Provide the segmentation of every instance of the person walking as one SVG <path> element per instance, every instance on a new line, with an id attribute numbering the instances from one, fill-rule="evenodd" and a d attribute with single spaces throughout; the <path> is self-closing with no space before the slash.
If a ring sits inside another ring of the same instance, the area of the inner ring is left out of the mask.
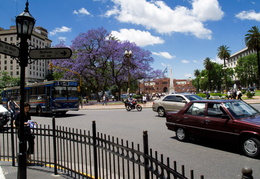
<path id="1" fill-rule="evenodd" d="M 16 113 L 16 107 L 19 108 L 21 107 L 14 101 L 14 97 L 11 97 L 7 104 L 7 108 L 11 113 L 11 115 L 12 119 L 13 119 Z"/>
<path id="2" fill-rule="evenodd" d="M 238 100 L 242 100 L 242 99 L 241 96 L 242 98 L 242 93 L 240 89 L 238 89 L 237 94 L 237 98 Z"/>
<path id="3" fill-rule="evenodd" d="M 144 94 L 142 98 L 142 103 L 143 101 L 144 106 L 146 106 L 147 98 L 146 99 L 146 94 Z"/>
<path id="4" fill-rule="evenodd" d="M 24 106 L 24 112 L 25 116 L 24 120 L 24 124 L 21 124 L 20 119 L 21 121 L 21 113 L 17 113 L 15 117 L 15 125 L 18 129 L 18 137 L 20 140 L 20 134 L 19 129 L 20 131 L 20 125 L 24 125 L 25 139 L 28 143 L 29 145 L 27 151 L 27 162 L 30 162 L 31 158 L 31 155 L 34 154 L 34 140 L 35 136 L 32 133 L 31 128 L 34 128 L 37 123 L 31 120 L 31 117 L 29 112 L 30 108 L 30 104 L 29 103 L 25 103 Z"/>
<path id="5" fill-rule="evenodd" d="M 107 106 L 107 99 L 105 95 L 103 95 L 102 102 L 103 102 L 102 105 L 106 104 Z"/>

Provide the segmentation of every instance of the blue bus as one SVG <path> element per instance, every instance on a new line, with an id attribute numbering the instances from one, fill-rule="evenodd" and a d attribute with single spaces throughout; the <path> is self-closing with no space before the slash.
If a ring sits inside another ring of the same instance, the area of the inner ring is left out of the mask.
<path id="1" fill-rule="evenodd" d="M 55 113 L 64 114 L 68 111 L 72 110 L 73 111 L 79 111 L 79 105 L 78 82 L 73 81 L 69 80 L 56 80 L 54 81 L 48 81 L 39 83 L 31 84 L 25 86 L 25 102 L 28 102 L 31 106 L 30 112 L 35 113 L 40 116 L 44 113 Z M 20 88 L 18 85 L 17 87 L 5 88 L 2 94 L 2 102 L 6 106 L 8 101 L 12 96 L 19 106 L 20 100 Z"/>

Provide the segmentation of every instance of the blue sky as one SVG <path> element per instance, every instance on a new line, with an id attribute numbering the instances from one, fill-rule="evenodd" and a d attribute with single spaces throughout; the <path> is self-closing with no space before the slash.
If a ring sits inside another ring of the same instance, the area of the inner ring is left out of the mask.
<path id="1" fill-rule="evenodd" d="M 154 62 L 152 65 L 154 69 L 159 69 L 172 68 L 173 74 L 173 78 L 180 79 L 193 78 L 194 70 L 199 69 L 204 69 L 203 64 L 204 59 L 208 57 L 214 62 L 223 63 L 217 57 L 217 50 L 219 46 L 224 45 L 228 46 L 232 54 L 244 48 L 245 48 L 244 37 L 248 30 L 255 26 L 260 27 L 260 0 L 166 0 L 162 1 L 154 0 L 43 0 L 29 0 L 29 10 L 31 14 L 36 20 L 36 26 L 41 26 L 47 29 L 53 46 L 59 44 L 61 41 L 70 46 L 72 40 L 80 33 L 93 29 L 103 27 L 121 40 L 128 40 L 153 53 Z M 25 7 L 26 0 L 0 0 L 0 27 L 7 29 L 12 25 L 15 25 L 15 17 L 21 13 Z"/>

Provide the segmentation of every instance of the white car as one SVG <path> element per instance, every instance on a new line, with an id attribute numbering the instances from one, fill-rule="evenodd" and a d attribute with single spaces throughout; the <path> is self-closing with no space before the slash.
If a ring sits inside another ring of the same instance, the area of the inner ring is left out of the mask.
<path id="1" fill-rule="evenodd" d="M 200 100 L 204 99 L 197 95 L 189 93 L 181 93 L 179 94 L 170 94 L 160 99 L 154 101 L 152 106 L 152 110 L 155 112 L 157 112 L 160 117 L 164 117 L 167 111 L 178 111 L 184 107 L 188 102 L 195 100 Z"/>
<path id="2" fill-rule="evenodd" d="M 7 124 L 7 123 L 10 119 L 11 114 L 10 113 L 1 103 L 0 105 L 0 129 L 4 127 L 3 126 Z"/>

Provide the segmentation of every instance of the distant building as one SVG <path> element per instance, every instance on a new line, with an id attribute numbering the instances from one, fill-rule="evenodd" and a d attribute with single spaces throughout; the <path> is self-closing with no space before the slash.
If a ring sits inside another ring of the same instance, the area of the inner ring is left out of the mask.
<path id="1" fill-rule="evenodd" d="M 25 70 L 25 81 L 31 83 L 43 81 L 46 79 L 46 75 L 48 74 L 48 65 L 50 60 L 37 60 L 33 63 L 29 64 L 28 65 Z M 48 31 L 45 29 L 41 27 L 35 27 L 32 34 L 31 38 L 32 39 L 28 41 L 30 46 L 29 48 L 50 48 L 51 46 L 51 42 L 52 42 L 48 37 Z M 8 72 L 10 76 L 16 77 L 20 77 L 20 69 L 19 62 L 7 55 L 1 54 L 0 55 L 0 71 L 4 71 Z M 4 29 L 0 27 L 0 40 L 10 44 L 15 44 L 13 45 L 19 46 L 20 39 L 17 39 L 17 35 L 16 26 L 11 26 L 10 29 Z"/>
<path id="2" fill-rule="evenodd" d="M 169 93 L 170 82 L 170 78 L 160 78 L 162 79 L 157 79 L 142 81 L 139 84 L 140 92 L 143 94 L 162 93 Z M 178 93 L 189 92 L 196 92 L 196 88 L 194 87 L 193 87 L 191 79 L 173 79 L 174 89 L 174 91 Z"/>
<path id="3" fill-rule="evenodd" d="M 227 69 L 228 68 L 235 68 L 237 64 L 239 58 L 241 58 L 249 55 L 253 53 L 255 53 L 255 51 L 253 50 L 249 50 L 247 47 L 231 55 L 229 59 L 226 62 Z M 234 75 L 232 79 L 235 81 L 238 81 L 239 79 L 235 76 Z"/>

